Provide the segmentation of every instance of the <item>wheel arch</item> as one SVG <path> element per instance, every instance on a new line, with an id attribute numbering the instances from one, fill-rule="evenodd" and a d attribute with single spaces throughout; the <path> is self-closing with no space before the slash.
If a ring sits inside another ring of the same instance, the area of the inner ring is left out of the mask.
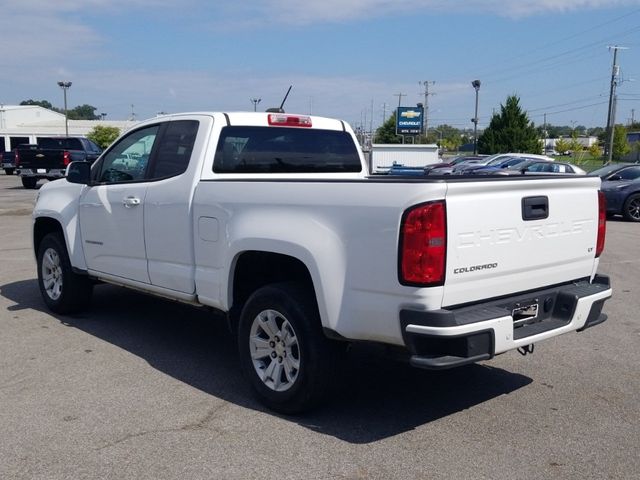
<path id="1" fill-rule="evenodd" d="M 312 275 L 307 265 L 300 259 L 284 253 L 262 250 L 245 250 L 235 255 L 230 271 L 228 300 L 232 314 L 237 314 L 252 293 L 265 285 L 287 281 L 293 281 L 300 282 L 305 288 L 309 288 L 313 292 L 317 302 L 318 293 L 313 282 Z"/>
<path id="2" fill-rule="evenodd" d="M 39 246 L 43 239 L 47 234 L 56 232 L 61 234 L 63 239 L 73 268 L 80 271 L 86 271 L 86 265 L 82 248 L 77 219 L 65 225 L 57 216 L 45 215 L 35 216 L 32 231 L 32 240 L 34 255 L 37 257 Z"/>
<path id="3" fill-rule="evenodd" d="M 65 237 L 63 228 L 59 221 L 50 217 L 39 217 L 34 220 L 33 233 L 33 246 L 34 254 L 37 256 L 40 245 L 45 236 L 51 233 L 58 233 L 62 234 L 63 238 Z M 65 238 L 65 244 L 67 243 Z"/>

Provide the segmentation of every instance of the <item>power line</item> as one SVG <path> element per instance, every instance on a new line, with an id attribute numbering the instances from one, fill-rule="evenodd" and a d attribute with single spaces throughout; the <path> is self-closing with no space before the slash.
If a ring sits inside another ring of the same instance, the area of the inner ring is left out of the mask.
<path id="1" fill-rule="evenodd" d="M 597 96 L 595 97 L 589 97 L 573 101 L 560 104 L 532 109 L 527 110 L 528 112 L 545 111 L 546 111 L 560 107 L 570 105 L 587 101 L 591 101 L 601 97 L 602 96 Z"/>
<path id="2" fill-rule="evenodd" d="M 523 52 L 519 52 L 517 56 L 510 57 L 504 61 L 508 62 L 512 60 L 521 60 L 523 56 L 551 47 L 557 46 L 561 42 L 575 38 L 603 27 L 619 21 L 630 16 L 640 13 L 640 9 L 636 9 L 632 11 L 586 29 L 568 36 L 560 38 L 554 41 L 546 43 Z M 490 70 L 486 70 L 487 74 L 482 74 L 485 72 L 479 72 L 484 78 L 488 77 L 491 73 L 495 73 L 495 69 Z"/>
<path id="3" fill-rule="evenodd" d="M 550 112 L 546 112 L 547 115 L 552 115 L 574 111 L 575 111 L 595 106 L 604 105 L 608 102 L 602 101 L 604 102 L 600 102 L 586 105 L 572 108 L 566 109 Z M 537 115 L 533 115 L 530 117 L 543 117 L 544 114 L 535 114 Z"/>
<path id="4" fill-rule="evenodd" d="M 516 70 L 527 69 L 535 65 L 543 64 L 546 62 L 564 57 L 564 56 L 583 51 L 610 41 L 618 40 L 634 33 L 640 30 L 640 26 L 636 26 L 628 30 L 612 35 L 607 36 L 598 40 L 546 57 L 518 65 L 509 67 L 504 67 L 500 69 L 493 69 L 482 76 L 489 79 L 504 72 Z M 524 55 L 520 55 L 516 58 L 522 59 Z M 555 44 L 563 40 L 559 40 L 559 41 L 553 43 Z"/>

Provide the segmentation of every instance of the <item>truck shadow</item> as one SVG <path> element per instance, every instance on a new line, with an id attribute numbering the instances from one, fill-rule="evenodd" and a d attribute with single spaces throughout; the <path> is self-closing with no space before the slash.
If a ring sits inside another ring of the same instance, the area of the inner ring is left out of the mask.
<path id="1" fill-rule="evenodd" d="M 473 365 L 443 372 L 432 372 L 416 369 L 373 352 L 368 347 L 351 348 L 338 379 L 336 392 L 326 406 L 314 412 L 296 417 L 280 417 L 311 430 L 355 444 L 364 444 L 391 437 L 522 388 L 533 381 L 528 377 L 483 365 Z M 107 285 L 96 286 L 91 311 L 75 316 L 52 316 L 63 324 L 104 340 L 145 360 L 154 368 L 178 380 L 209 394 L 240 406 L 271 414 L 252 397 L 250 389 L 240 373 L 235 343 L 223 318 L 217 318 L 210 312 Z M 42 303 L 36 279 L 0 285 L 0 295 L 15 303 L 7 309 L 13 311 L 32 309 L 51 316 Z"/>

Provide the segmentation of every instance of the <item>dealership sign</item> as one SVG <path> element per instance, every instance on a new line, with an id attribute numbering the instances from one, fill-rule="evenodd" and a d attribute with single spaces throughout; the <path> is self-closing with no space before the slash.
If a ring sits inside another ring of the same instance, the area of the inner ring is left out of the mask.
<path id="1" fill-rule="evenodd" d="M 418 135 L 422 133 L 424 116 L 424 111 L 422 106 L 417 107 L 398 107 L 396 115 L 396 134 L 401 135 Z"/>

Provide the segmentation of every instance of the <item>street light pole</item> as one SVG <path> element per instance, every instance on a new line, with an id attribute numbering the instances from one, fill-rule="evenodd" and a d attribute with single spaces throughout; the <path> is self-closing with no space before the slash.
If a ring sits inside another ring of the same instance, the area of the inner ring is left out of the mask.
<path id="1" fill-rule="evenodd" d="M 71 87 L 72 83 L 73 82 L 67 81 L 58 81 L 57 84 L 63 89 L 64 97 L 64 101 L 65 123 L 65 136 L 69 137 L 68 128 L 68 121 L 67 98 L 67 90 Z"/>
<path id="2" fill-rule="evenodd" d="M 474 155 L 478 154 L 477 153 L 477 135 L 478 113 L 478 95 L 481 83 L 480 80 L 475 80 L 470 82 L 475 90 L 475 114 L 472 120 L 474 124 Z"/>
<path id="3" fill-rule="evenodd" d="M 257 112 L 257 105 L 261 102 L 261 98 L 252 98 L 250 101 L 253 103 L 254 107 L 254 112 Z"/>

